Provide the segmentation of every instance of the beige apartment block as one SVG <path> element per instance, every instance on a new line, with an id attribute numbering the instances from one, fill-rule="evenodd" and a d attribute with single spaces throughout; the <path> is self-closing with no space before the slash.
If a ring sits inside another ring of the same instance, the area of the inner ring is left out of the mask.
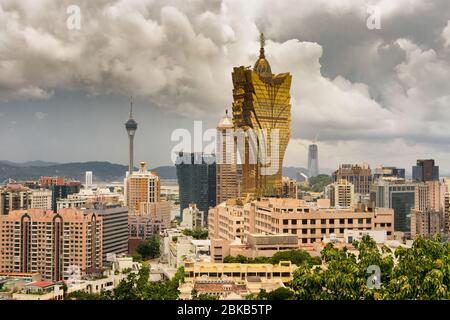
<path id="1" fill-rule="evenodd" d="M 235 240 L 236 238 L 241 239 L 243 236 L 244 212 L 244 206 L 235 201 L 229 200 L 231 201 L 224 202 L 209 210 L 208 223 L 209 239 L 218 239 Z"/>
<path id="2" fill-rule="evenodd" d="M 32 190 L 31 199 L 31 208 L 36 209 L 52 210 L 52 191 L 50 190 Z"/>
<path id="3" fill-rule="evenodd" d="M 333 207 L 348 208 L 352 206 L 354 202 L 354 185 L 343 178 L 338 181 L 327 186 L 326 191 L 328 199 L 330 199 L 330 206 Z"/>
<path id="4" fill-rule="evenodd" d="M 230 204 L 231 205 L 222 204 L 210 210 L 209 228 L 210 234 L 210 239 L 220 239 L 233 240 L 237 238 L 246 241 L 249 234 L 291 234 L 297 235 L 300 245 L 306 245 L 321 241 L 325 237 L 329 238 L 332 234 L 338 237 L 342 237 L 345 229 L 356 230 L 386 230 L 388 239 L 392 239 L 394 229 L 393 210 L 388 208 L 378 208 L 372 209 L 367 207 L 342 209 L 330 208 L 319 208 L 302 200 L 277 198 L 263 198 L 242 205 Z"/>

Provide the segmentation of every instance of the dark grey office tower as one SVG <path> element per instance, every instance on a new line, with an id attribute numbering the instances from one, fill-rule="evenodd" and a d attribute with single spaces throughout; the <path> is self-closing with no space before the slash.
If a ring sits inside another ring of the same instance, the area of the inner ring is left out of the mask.
<path id="1" fill-rule="evenodd" d="M 108 263 L 107 258 L 108 254 L 128 254 L 128 208 L 117 205 L 107 205 L 97 204 L 95 209 L 87 209 L 85 213 L 89 213 L 93 212 L 103 218 L 103 244 L 102 249 L 103 255 L 102 259 L 104 264 Z"/>
<path id="2" fill-rule="evenodd" d="M 62 199 L 66 199 L 69 194 L 73 194 L 72 189 L 67 185 L 53 185 L 55 186 L 51 186 L 52 196 L 52 211 L 56 213 L 57 211 L 57 200 Z"/>
<path id="3" fill-rule="evenodd" d="M 181 153 L 178 154 L 176 162 L 176 170 L 179 188 L 180 209 L 180 213 L 182 216 L 182 211 L 186 208 L 188 208 L 190 203 L 195 203 L 200 211 L 204 211 L 204 216 L 207 222 L 208 208 L 216 206 L 216 169 L 215 156 L 211 155 L 205 155 L 201 153 Z"/>
<path id="4" fill-rule="evenodd" d="M 426 182 L 427 181 L 438 181 L 439 179 L 439 166 L 435 166 L 435 162 L 434 159 L 421 159 L 417 160 L 417 165 L 412 167 L 412 177 L 414 181 Z"/>
<path id="5" fill-rule="evenodd" d="M 415 204 L 415 195 L 416 185 L 415 183 L 405 182 L 404 180 L 392 181 L 378 180 L 371 186 L 370 199 L 374 202 L 375 207 L 388 208 L 392 208 L 394 211 L 394 230 L 396 231 L 409 232 L 411 225 L 411 211 Z"/>

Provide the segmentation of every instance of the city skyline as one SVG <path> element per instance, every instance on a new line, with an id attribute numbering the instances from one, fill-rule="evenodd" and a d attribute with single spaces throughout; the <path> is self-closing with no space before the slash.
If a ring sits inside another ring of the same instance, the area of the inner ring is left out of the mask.
<path id="1" fill-rule="evenodd" d="M 437 1 L 427 6 L 418 1 L 388 5 L 375 1 L 356 1 L 346 6 L 319 2 L 305 6 L 308 10 L 296 10 L 284 15 L 292 3 L 271 4 L 273 15 L 268 15 L 265 1 L 251 2 L 242 7 L 228 1 L 201 2 L 190 8 L 181 1 L 167 5 L 142 1 L 141 5 L 111 1 L 92 7 L 87 3 L 80 7 L 83 18 L 80 30 L 68 30 L 66 26 L 66 2 L 49 1 L 44 11 L 37 2 L 33 7 L 17 1 L 1 3 L 0 15 L 5 23 L 17 21 L 1 31 L 6 43 L 0 50 L 8 63 L 1 66 L 0 87 L 0 135 L 9 137 L 0 142 L 2 149 L 9 150 L 3 159 L 19 162 L 33 160 L 64 162 L 103 160 L 126 164 L 127 158 L 117 144 L 126 145 L 127 137 L 120 127 L 127 118 L 130 94 L 135 97 L 134 113 L 140 124 L 135 143 L 135 159 L 148 161 L 150 167 L 170 164 L 170 133 L 177 128 L 192 129 L 194 120 L 202 120 L 205 128 L 214 128 L 226 108 L 230 109 L 232 88 L 231 73 L 233 65 L 252 65 L 258 55 L 258 33 L 263 31 L 267 38 L 267 57 L 278 70 L 288 70 L 293 74 L 292 95 L 292 121 L 293 137 L 287 148 L 284 166 L 306 167 L 307 146 L 320 134 L 321 168 L 336 168 L 339 164 L 368 162 L 373 167 L 381 164 L 403 167 L 408 171 L 418 158 L 434 158 L 444 174 L 450 171 L 450 166 L 444 162 L 450 153 L 447 142 L 449 129 L 445 107 L 448 101 L 450 26 L 445 15 L 449 6 L 448 1 Z M 380 6 L 381 30 L 369 30 L 366 25 L 368 3 Z M 99 54 L 90 56 L 87 47 L 104 54 L 105 63 L 100 63 Z M 117 41 L 116 48 L 104 41 L 107 36 Z M 133 37 L 122 37 L 128 29 L 133 31 Z M 13 10 L 21 18 L 15 21 Z M 36 58 L 42 63 L 31 65 Z M 41 79 L 35 75 L 49 74 Z"/>

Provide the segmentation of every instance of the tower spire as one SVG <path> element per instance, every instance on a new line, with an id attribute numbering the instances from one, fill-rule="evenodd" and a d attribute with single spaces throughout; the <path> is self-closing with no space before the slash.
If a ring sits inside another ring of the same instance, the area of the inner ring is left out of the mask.
<path id="1" fill-rule="evenodd" d="M 133 118 L 132 113 L 133 102 L 133 98 L 134 97 L 130 96 L 130 108 L 129 115 L 129 119 L 132 119 Z"/>
<path id="2" fill-rule="evenodd" d="M 260 36 L 260 58 L 265 58 L 264 48 L 265 44 L 265 38 L 263 33 L 261 31 Z"/>

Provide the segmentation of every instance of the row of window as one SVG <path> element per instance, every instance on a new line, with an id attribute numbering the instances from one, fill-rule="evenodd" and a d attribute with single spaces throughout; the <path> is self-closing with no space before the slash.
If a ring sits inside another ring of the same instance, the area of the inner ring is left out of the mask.
<path id="1" fill-rule="evenodd" d="M 347 224 L 353 224 L 355 219 L 359 225 L 364 223 L 364 219 L 367 224 L 371 224 L 371 218 L 360 218 L 356 219 L 350 218 L 346 219 L 342 218 L 340 219 L 320 219 L 320 224 L 327 224 L 327 220 L 328 220 L 328 224 L 335 224 L 336 221 L 339 224 L 345 224 L 347 219 Z M 283 219 L 283 225 L 288 225 L 290 221 L 291 226 L 292 225 L 296 225 L 301 221 L 302 226 L 303 225 L 307 225 L 308 223 L 308 219 L 304 219 L 300 220 L 296 219 Z M 316 223 L 316 219 L 309 219 L 309 224 L 315 225 Z"/>

